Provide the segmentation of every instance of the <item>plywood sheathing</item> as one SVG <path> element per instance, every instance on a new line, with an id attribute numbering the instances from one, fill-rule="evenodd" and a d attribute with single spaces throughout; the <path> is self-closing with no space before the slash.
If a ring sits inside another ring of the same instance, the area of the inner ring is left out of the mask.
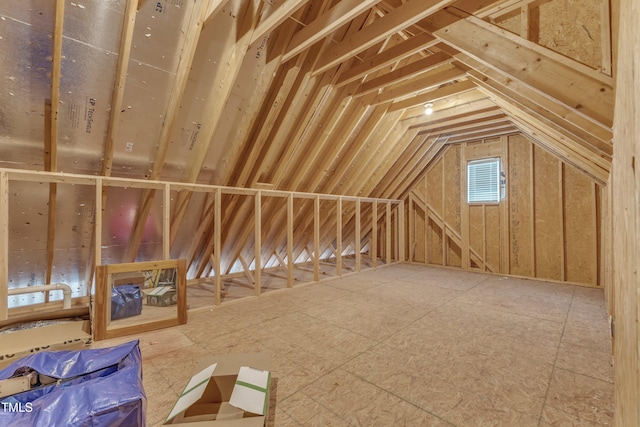
<path id="1" fill-rule="evenodd" d="M 412 188 L 410 195 L 414 209 L 414 228 L 409 246 L 416 253 L 427 254 L 426 259 L 415 259 L 429 264 L 447 265 L 526 277 L 536 277 L 582 284 L 590 286 L 602 286 L 600 270 L 600 228 L 595 224 L 602 219 L 597 194 L 601 188 L 586 175 L 559 160 L 546 150 L 521 135 L 514 135 L 501 139 L 492 139 L 452 146 L 435 158 L 431 165 Z M 464 176 L 467 161 L 486 157 L 500 157 L 506 176 L 506 198 L 496 205 L 467 205 L 466 200 L 466 182 Z M 426 230 L 420 219 L 426 210 L 428 220 Z M 469 257 L 468 266 L 464 258 L 467 252 Z"/>

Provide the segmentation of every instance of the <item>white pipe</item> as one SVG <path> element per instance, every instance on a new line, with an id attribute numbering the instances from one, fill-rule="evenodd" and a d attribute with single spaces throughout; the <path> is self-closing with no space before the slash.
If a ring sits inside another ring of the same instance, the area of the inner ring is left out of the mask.
<path id="1" fill-rule="evenodd" d="M 57 283 L 55 284 L 41 285 L 35 286 L 31 286 L 16 288 L 10 288 L 8 291 L 8 295 L 17 295 L 33 293 L 40 292 L 47 292 L 57 290 L 63 290 L 63 309 L 71 309 L 71 289 L 69 285 L 61 283 Z"/>

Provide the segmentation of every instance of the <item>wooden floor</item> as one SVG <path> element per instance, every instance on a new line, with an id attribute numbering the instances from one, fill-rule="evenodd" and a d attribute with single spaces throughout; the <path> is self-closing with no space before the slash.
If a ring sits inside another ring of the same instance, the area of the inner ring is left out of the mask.
<path id="1" fill-rule="evenodd" d="M 144 366 L 144 384 L 148 399 L 148 426 L 160 425 L 193 372 L 195 361 L 207 354 L 265 351 L 272 353 L 275 393 L 274 426 L 572 426 L 613 425 L 613 376 L 608 325 L 602 290 L 409 265 L 395 265 L 330 281 L 273 292 L 261 298 L 190 314 L 188 325 L 140 335 Z M 107 346 L 127 339 L 102 341 L 93 346 Z"/>

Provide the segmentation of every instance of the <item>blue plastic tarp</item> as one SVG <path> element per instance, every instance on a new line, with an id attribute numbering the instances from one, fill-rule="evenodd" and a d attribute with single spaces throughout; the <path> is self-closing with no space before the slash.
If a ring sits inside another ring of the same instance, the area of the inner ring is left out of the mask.
<path id="1" fill-rule="evenodd" d="M 36 353 L 18 360 L 0 371 L 0 380 L 8 379 L 31 371 L 58 380 L 51 384 L 39 386 L 31 390 L 0 399 L 0 426 L 7 427 L 40 426 L 96 426 L 114 427 L 145 426 L 146 397 L 142 382 L 142 366 L 139 342 L 135 340 L 115 347 L 74 351 L 56 351 Z"/>
<path id="2" fill-rule="evenodd" d="M 111 320 L 115 320 L 129 317 L 141 314 L 142 308 L 142 294 L 139 285 L 128 284 L 112 287 L 111 304 Z"/>

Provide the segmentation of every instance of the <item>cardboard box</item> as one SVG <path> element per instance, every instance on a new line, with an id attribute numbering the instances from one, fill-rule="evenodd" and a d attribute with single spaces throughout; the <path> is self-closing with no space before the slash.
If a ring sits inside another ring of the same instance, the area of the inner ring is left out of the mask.
<path id="1" fill-rule="evenodd" d="M 177 293 L 174 287 L 168 286 L 161 286 L 159 287 L 144 290 L 147 297 L 147 305 L 152 306 L 167 307 L 165 306 L 177 305 Z"/>
<path id="2" fill-rule="evenodd" d="M 233 354 L 209 357 L 199 361 L 198 366 L 201 370 L 191 378 L 166 419 L 164 425 L 229 427 L 261 427 L 266 425 L 268 416 L 270 377 L 270 356 L 263 353 L 254 353 L 250 354 Z"/>

